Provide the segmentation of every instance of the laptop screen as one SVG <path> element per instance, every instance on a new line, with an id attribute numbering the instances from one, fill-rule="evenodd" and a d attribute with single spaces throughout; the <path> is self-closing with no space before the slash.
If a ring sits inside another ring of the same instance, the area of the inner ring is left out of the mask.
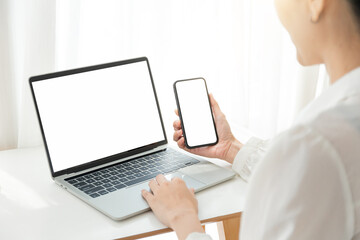
<path id="1" fill-rule="evenodd" d="M 88 71 L 32 82 L 33 91 L 51 164 L 54 172 L 60 171 L 139 148 L 166 140 L 156 96 L 147 62 L 147 60 L 135 62 Z"/>

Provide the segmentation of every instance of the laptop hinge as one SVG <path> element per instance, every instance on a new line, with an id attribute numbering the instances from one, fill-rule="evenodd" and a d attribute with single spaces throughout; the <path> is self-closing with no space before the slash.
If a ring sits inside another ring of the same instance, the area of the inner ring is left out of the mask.
<path id="1" fill-rule="evenodd" d="M 97 168 L 101 168 L 107 165 L 111 165 L 115 163 L 114 162 L 118 163 L 126 160 L 126 157 L 125 159 L 121 159 L 101 165 L 94 167 L 90 169 L 86 169 L 78 172 L 74 172 L 62 175 L 63 176 L 58 176 L 62 179 L 65 179 L 88 172 L 88 171 L 92 171 L 96 169 Z M 149 151 L 143 153 L 143 155 L 149 154 L 147 153 L 149 152 L 153 152 L 165 150 L 168 146 L 166 143 L 165 145 L 159 146 L 149 150 Z M 140 155 L 139 157 L 141 157 Z"/>

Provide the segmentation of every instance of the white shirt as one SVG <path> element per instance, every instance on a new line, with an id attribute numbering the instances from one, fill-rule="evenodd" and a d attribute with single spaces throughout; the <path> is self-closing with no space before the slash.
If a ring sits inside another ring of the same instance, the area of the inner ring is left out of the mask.
<path id="1" fill-rule="evenodd" d="M 240 240 L 275 239 L 347 239 L 360 240 L 360 67 L 343 76 L 332 85 L 303 111 L 294 127 L 278 136 L 269 143 L 253 138 L 239 151 L 234 161 L 233 168 L 242 178 L 249 181 L 249 190 L 242 218 L 240 233 Z M 207 234 L 193 233 L 188 236 L 187 240 L 202 239 L 211 239 Z M 260 162 L 254 170 L 256 162 Z"/>

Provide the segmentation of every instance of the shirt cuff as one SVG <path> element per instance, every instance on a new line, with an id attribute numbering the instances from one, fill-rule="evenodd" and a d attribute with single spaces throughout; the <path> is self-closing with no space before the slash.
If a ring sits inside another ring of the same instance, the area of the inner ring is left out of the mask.
<path id="1" fill-rule="evenodd" d="M 190 234 L 189 234 L 187 238 L 185 239 L 188 240 L 211 240 L 212 238 L 208 235 L 204 233 L 194 232 Z"/>
<path id="2" fill-rule="evenodd" d="M 249 139 L 249 141 L 244 145 L 243 145 L 239 152 L 237 154 L 233 162 L 232 169 L 238 174 L 246 181 L 248 181 L 251 175 L 251 173 L 254 169 L 257 164 L 265 154 L 268 145 L 268 141 L 266 141 L 259 139 L 255 137 L 253 137 Z"/>

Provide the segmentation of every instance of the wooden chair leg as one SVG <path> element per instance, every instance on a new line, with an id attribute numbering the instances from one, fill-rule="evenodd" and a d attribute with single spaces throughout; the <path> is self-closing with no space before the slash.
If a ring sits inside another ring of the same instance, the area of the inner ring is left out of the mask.
<path id="1" fill-rule="evenodd" d="M 233 218 L 222 221 L 217 223 L 217 226 L 219 234 L 219 239 L 222 240 L 239 240 L 239 235 L 240 221 L 240 217 L 235 217 L 237 218 Z"/>
<path id="2" fill-rule="evenodd" d="M 204 225 L 202 225 L 203 230 L 206 231 L 205 227 L 205 223 Z"/>

